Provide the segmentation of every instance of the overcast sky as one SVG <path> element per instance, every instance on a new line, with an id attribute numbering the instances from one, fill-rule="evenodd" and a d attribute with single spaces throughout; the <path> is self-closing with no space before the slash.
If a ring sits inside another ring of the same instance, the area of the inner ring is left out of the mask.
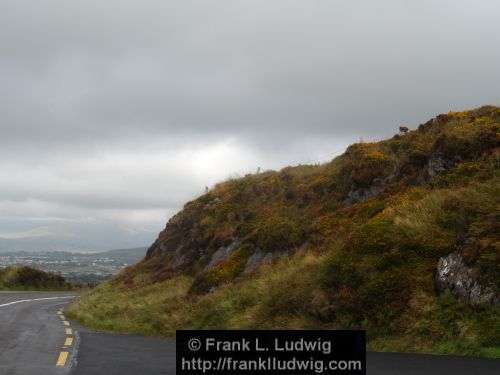
<path id="1" fill-rule="evenodd" d="M 108 249 L 150 244 L 174 212 L 215 182 L 233 175 L 294 164 L 328 161 L 353 141 L 379 139 L 392 135 L 400 124 L 416 125 L 439 113 L 500 102 L 500 3 L 496 1 L 356 1 L 310 0 L 290 1 L 266 0 L 92 1 L 1 0 L 0 13 L 0 240 L 50 239 L 50 248 L 80 250 Z"/>

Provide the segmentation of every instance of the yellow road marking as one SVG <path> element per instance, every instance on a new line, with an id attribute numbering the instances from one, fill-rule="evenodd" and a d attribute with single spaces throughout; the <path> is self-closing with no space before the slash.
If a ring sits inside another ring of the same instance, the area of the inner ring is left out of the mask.
<path id="1" fill-rule="evenodd" d="M 56 366 L 60 367 L 64 367 L 66 363 L 67 358 L 69 353 L 66 351 L 61 351 L 60 354 L 56 364 Z"/>
<path id="2" fill-rule="evenodd" d="M 63 323 L 65 326 L 69 326 L 71 324 L 67 321 L 63 321 Z"/>
<path id="3" fill-rule="evenodd" d="M 71 337 L 67 337 L 65 341 L 64 346 L 68 346 L 67 347 L 71 346 L 73 342 L 73 338 Z"/>
<path id="4" fill-rule="evenodd" d="M 66 328 L 65 331 L 66 334 L 68 335 L 72 335 L 72 329 L 70 328 Z"/>

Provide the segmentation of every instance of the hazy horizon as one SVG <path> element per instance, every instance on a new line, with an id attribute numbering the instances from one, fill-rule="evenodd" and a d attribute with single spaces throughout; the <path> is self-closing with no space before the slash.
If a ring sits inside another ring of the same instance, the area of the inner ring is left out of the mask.
<path id="1" fill-rule="evenodd" d="M 25 253 L 29 254 L 42 253 L 51 253 L 60 252 L 64 253 L 85 254 L 91 254 L 100 253 L 132 250 L 141 249 L 148 249 L 149 245 L 126 248 L 97 249 L 80 249 L 68 247 L 69 248 L 48 248 L 40 250 L 34 245 L 30 248 L 26 248 L 22 249 L 19 244 L 15 246 L 19 246 L 19 248 L 10 250 L 6 247 L 0 248 L 0 256 L 7 254 L 12 254 Z"/>
<path id="2" fill-rule="evenodd" d="M 500 103 L 500 57 L 498 25 L 499 2 L 444 1 L 440 2 L 362 1 L 203 1 L 51 1 L 23 2 L 8 0 L 0 2 L 0 112 L 2 116 L 0 146 L 0 249 L 40 246 L 42 250 L 114 249 L 149 246 L 170 218 L 183 204 L 217 182 L 234 175 L 304 163 L 326 162 L 355 141 L 381 139 L 393 135 L 401 123 L 413 127 L 440 113 Z"/>

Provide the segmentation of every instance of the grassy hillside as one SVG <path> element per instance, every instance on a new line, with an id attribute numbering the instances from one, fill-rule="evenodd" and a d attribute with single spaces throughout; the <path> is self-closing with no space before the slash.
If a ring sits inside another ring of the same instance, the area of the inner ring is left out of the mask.
<path id="1" fill-rule="evenodd" d="M 26 266 L 12 266 L 6 268 L 0 269 L 0 290 L 68 290 L 72 288 L 71 284 L 67 283 L 63 277 L 57 274 L 49 273 Z"/>
<path id="2" fill-rule="evenodd" d="M 72 307 L 71 314 L 83 323 L 99 329 L 172 336 L 177 328 L 358 328 L 367 329 L 370 349 L 461 354 L 500 357 L 500 317 L 498 304 L 499 264 L 499 182 L 500 108 L 488 106 L 474 110 L 440 115 L 415 129 L 382 142 L 353 144 L 342 155 L 323 165 L 304 165 L 250 175 L 219 184 L 206 194 L 186 204 L 183 210 L 171 219 L 149 250 L 145 259 L 87 295 Z M 437 287 L 436 278 L 438 263 L 451 253 L 458 253 L 463 261 L 464 276 L 474 281 L 475 292 L 465 296 L 455 288 Z"/>

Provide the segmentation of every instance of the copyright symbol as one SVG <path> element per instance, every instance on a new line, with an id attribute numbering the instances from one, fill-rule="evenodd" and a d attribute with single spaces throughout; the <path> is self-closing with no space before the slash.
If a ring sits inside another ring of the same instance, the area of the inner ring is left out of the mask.
<path id="1" fill-rule="evenodd" d="M 188 348 L 192 351 L 198 351 L 201 347 L 201 342 L 200 340 L 196 338 L 193 338 L 188 341 Z"/>

